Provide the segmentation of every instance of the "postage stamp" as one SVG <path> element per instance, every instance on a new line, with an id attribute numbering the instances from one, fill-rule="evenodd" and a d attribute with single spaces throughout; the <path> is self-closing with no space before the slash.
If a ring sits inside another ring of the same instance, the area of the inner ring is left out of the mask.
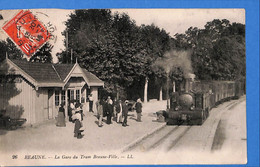
<path id="1" fill-rule="evenodd" d="M 51 35 L 41 22 L 28 10 L 24 11 L 25 10 L 21 10 L 21 11 L 2 27 L 2 28 L 8 35 L 19 48 L 29 57 L 30 57 L 46 42 L 47 42 Z"/>

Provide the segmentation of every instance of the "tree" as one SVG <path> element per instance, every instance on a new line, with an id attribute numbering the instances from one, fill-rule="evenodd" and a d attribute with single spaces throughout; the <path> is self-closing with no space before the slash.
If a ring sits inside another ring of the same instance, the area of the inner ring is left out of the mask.
<path id="1" fill-rule="evenodd" d="M 231 23 L 226 19 L 220 20 L 216 19 L 210 22 L 207 22 L 204 29 L 199 29 L 195 27 L 191 27 L 183 34 L 176 34 L 175 37 L 176 47 L 181 48 L 192 49 L 192 53 L 191 57 L 193 70 L 198 79 L 203 80 L 232 80 L 238 78 L 245 77 L 245 25 L 238 23 Z"/>
<path id="2" fill-rule="evenodd" d="M 133 86 L 136 82 L 140 82 L 151 74 L 150 66 L 153 60 L 156 56 L 160 56 L 158 53 L 162 54 L 160 50 L 162 40 L 155 45 L 154 42 L 159 40 L 155 38 L 159 33 L 160 37 L 161 30 L 155 26 L 151 26 L 150 30 L 145 30 L 145 25 L 141 28 L 136 25 L 134 20 L 133 20 L 125 13 L 122 14 L 116 13 L 112 15 L 110 10 L 100 9 L 93 9 L 89 10 L 76 10 L 75 13 L 71 14 L 70 18 L 66 23 L 69 42 L 68 43 L 69 51 L 73 50 L 73 58 L 77 57 L 80 65 L 96 75 L 100 78 L 105 81 L 105 88 L 108 93 L 116 94 L 120 93 L 123 97 L 129 87 Z M 70 62 L 70 54 L 64 52 L 59 55 L 59 60 L 62 62 Z M 156 31 L 158 32 L 152 38 L 148 39 L 147 34 L 143 33 L 145 32 L 152 34 L 151 30 Z M 163 31 L 164 35 L 169 35 L 164 31 Z"/>
<path id="3" fill-rule="evenodd" d="M 52 58 L 51 51 L 53 47 L 54 46 L 52 46 L 47 42 L 47 43 L 43 45 L 45 46 L 43 46 L 30 58 L 30 62 L 37 62 L 46 63 L 50 63 L 52 62 Z"/>
<path id="4" fill-rule="evenodd" d="M 0 62 L 1 62 L 5 59 L 6 55 L 7 54 L 9 58 L 14 59 L 21 59 L 19 60 L 23 59 L 23 54 L 15 45 L 8 37 L 6 40 L 7 41 L 0 41 Z"/>
<path id="5" fill-rule="evenodd" d="M 26 60 L 25 56 L 20 49 L 18 49 L 16 45 L 8 38 L 7 37 L 6 41 L 0 41 L 0 62 L 2 62 L 5 58 L 7 53 L 9 59 L 11 59 Z M 48 43 L 46 43 L 43 47 L 38 50 L 29 60 L 29 61 L 34 62 L 51 63 L 52 61 L 52 57 L 51 53 L 50 53 L 53 47 Z"/>
<path id="6" fill-rule="evenodd" d="M 120 95 L 124 97 L 133 98 L 142 97 L 143 95 L 145 84 L 148 78 L 154 78 L 161 75 L 161 72 L 153 71 L 151 66 L 158 57 L 162 57 L 165 52 L 170 49 L 171 39 L 168 33 L 164 30 L 154 25 L 147 25 L 137 26 L 134 20 L 131 19 L 128 14 L 122 13 L 123 14 L 116 13 L 112 14 L 110 10 L 102 9 L 92 9 L 88 10 L 77 10 L 69 16 L 70 17 L 66 23 L 67 28 L 63 35 L 68 34 L 68 49 L 58 55 L 60 61 L 65 63 L 70 61 L 70 51 L 73 50 L 73 62 L 77 56 L 80 65 L 100 78 L 105 81 L 105 89 L 108 93 Z M 159 76 L 156 80 L 160 80 Z"/>
<path id="7" fill-rule="evenodd" d="M 162 58 L 166 51 L 170 50 L 171 39 L 168 33 L 163 29 L 161 29 L 153 24 L 149 25 L 141 25 L 140 30 L 141 36 L 142 46 L 145 52 L 145 59 L 143 79 L 145 84 L 144 83 L 144 88 L 150 88 L 153 85 L 157 85 L 159 88 L 159 90 L 156 96 L 158 96 L 152 98 L 158 98 L 159 95 L 160 97 L 160 90 L 162 90 L 162 86 L 165 80 L 166 76 L 164 71 L 163 70 L 154 68 L 153 65 L 156 61 L 156 60 Z M 145 89 L 144 89 L 145 95 L 147 91 L 146 89 Z M 146 80 L 150 78 L 149 82 Z M 149 83 L 149 84 L 147 87 L 148 82 Z M 151 88 L 155 89 L 155 87 Z"/>
<path id="8" fill-rule="evenodd" d="M 72 13 L 69 18 L 65 24 L 66 25 L 66 29 L 63 34 L 66 38 L 68 37 L 64 44 L 68 46 L 67 51 L 68 52 L 70 52 L 72 48 L 74 53 L 78 55 L 85 55 L 86 50 L 93 46 L 93 45 L 97 45 L 106 43 L 107 39 L 108 38 L 106 38 L 111 28 L 111 21 L 112 17 L 111 12 L 110 10 L 100 9 L 92 9 L 90 10 L 75 10 L 75 13 Z M 66 51 L 59 55 L 59 60 L 63 62 L 70 62 L 70 54 L 67 54 Z M 68 41 L 68 44 L 66 44 L 66 41 Z M 68 36 L 65 35 L 67 34 Z"/>
<path id="9" fill-rule="evenodd" d="M 212 78 L 214 78 L 222 80 L 234 80 L 243 78 L 246 74 L 246 70 L 245 65 L 246 67 L 245 46 L 245 40 L 244 38 L 242 39 L 238 37 L 224 37 L 219 40 L 218 40 L 213 49 L 214 57 L 214 59 L 219 62 L 218 63 L 214 63 L 214 68 L 215 70 L 213 74 L 212 73 Z M 244 42 L 239 42 L 242 40 Z"/>
<path id="10" fill-rule="evenodd" d="M 112 16 L 110 10 L 100 9 L 92 9 L 90 10 L 77 10 L 69 16 L 70 17 L 66 23 L 67 28 L 64 34 L 68 33 L 68 51 L 73 51 L 73 53 L 69 53 L 65 51 L 58 56 L 60 62 L 67 63 L 65 62 L 70 62 L 70 54 L 73 54 L 73 62 L 77 56 L 80 65 L 89 71 L 97 75 L 100 79 L 105 80 L 105 89 L 110 93 L 114 93 L 114 88 L 119 86 L 117 83 L 120 78 L 121 77 L 114 72 L 118 70 L 119 64 L 119 60 L 116 54 L 118 52 L 116 47 L 113 46 L 117 44 L 117 40 L 114 36 L 112 25 Z"/>
<path id="11" fill-rule="evenodd" d="M 0 96 L 0 102 L 2 106 L 0 107 L 1 111 L 0 115 L 10 116 L 12 118 L 20 118 L 22 114 L 24 111 L 23 107 L 19 105 L 10 105 L 9 100 L 20 93 L 21 91 L 17 89 L 16 84 L 17 76 L 15 76 L 14 72 L 8 65 L 8 64 L 2 62 L 5 60 L 6 54 L 7 53 L 10 58 L 17 59 L 22 59 L 23 55 L 20 50 L 16 48 L 16 47 L 9 38 L 5 41 L 0 41 Z M 1 113 L 3 112 L 2 108 L 3 109 L 7 112 L 5 113 Z M 6 89 L 7 90 L 9 91 L 7 93 Z"/>

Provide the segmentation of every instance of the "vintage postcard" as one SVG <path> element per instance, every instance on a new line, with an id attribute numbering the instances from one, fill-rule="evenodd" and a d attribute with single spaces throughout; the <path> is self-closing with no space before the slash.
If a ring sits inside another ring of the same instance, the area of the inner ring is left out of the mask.
<path id="1" fill-rule="evenodd" d="M 148 165 L 203 164 L 246 164 L 248 159 L 247 155 L 246 96 L 246 76 L 245 9 L 170 9 L 79 9 L 75 10 L 61 9 L 34 9 L 0 10 L 0 154 L 0 166 L 70 165 Z"/>

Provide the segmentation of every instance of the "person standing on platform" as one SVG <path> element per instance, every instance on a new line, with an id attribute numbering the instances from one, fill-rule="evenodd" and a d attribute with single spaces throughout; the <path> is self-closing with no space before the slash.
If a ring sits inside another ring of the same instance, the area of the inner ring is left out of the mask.
<path id="1" fill-rule="evenodd" d="M 75 105 L 75 113 L 78 112 L 81 114 L 81 121 L 83 121 L 83 111 L 80 103 L 78 101 Z"/>
<path id="2" fill-rule="evenodd" d="M 68 114 L 69 116 L 69 121 L 72 122 L 73 121 L 72 118 L 73 114 L 75 114 L 75 109 L 74 100 L 71 100 L 69 106 Z"/>
<path id="3" fill-rule="evenodd" d="M 57 120 L 57 122 L 56 126 L 61 127 L 66 127 L 65 120 L 65 112 L 64 105 L 65 104 L 61 103 L 59 109 Z"/>
<path id="4" fill-rule="evenodd" d="M 80 111 L 82 118 L 83 121 L 83 117 L 86 115 L 83 113 L 83 106 L 80 102 Z"/>
<path id="5" fill-rule="evenodd" d="M 110 97 L 111 96 L 108 96 L 107 103 L 107 109 L 106 107 L 107 113 L 107 124 L 111 124 L 112 123 L 111 120 L 113 112 L 113 102 Z"/>
<path id="6" fill-rule="evenodd" d="M 103 110 L 104 112 L 103 107 L 103 103 L 101 99 L 96 102 L 97 114 L 98 122 L 98 126 L 101 127 L 103 126 L 102 119 L 103 121 Z"/>
<path id="7" fill-rule="evenodd" d="M 94 112 L 93 109 L 93 97 L 91 93 L 88 98 L 89 98 L 89 112 Z"/>
<path id="8" fill-rule="evenodd" d="M 116 109 L 118 101 L 115 96 L 113 103 L 113 115 L 112 116 L 114 121 L 116 122 L 117 120 L 117 114 Z"/>
<path id="9" fill-rule="evenodd" d="M 124 119 L 122 125 L 123 126 L 125 127 L 130 125 L 127 124 L 128 110 L 128 101 L 127 100 L 123 103 L 121 104 L 123 104 L 122 107 L 123 105 L 122 110 L 122 115 Z"/>
<path id="10" fill-rule="evenodd" d="M 117 104 L 116 105 L 116 113 L 117 117 L 116 122 L 118 123 L 122 123 L 122 109 L 123 111 L 122 103 L 121 99 L 119 99 Z"/>
<path id="11" fill-rule="evenodd" d="M 137 101 L 136 106 L 137 118 L 137 122 L 142 122 L 141 119 L 142 107 L 142 103 L 140 98 L 138 98 Z"/>
<path id="12" fill-rule="evenodd" d="M 76 111 L 74 115 L 72 116 L 72 120 L 73 119 L 75 123 L 74 130 L 74 137 L 78 137 L 76 138 L 80 139 L 84 136 L 80 133 L 83 132 L 82 127 L 83 127 L 82 120 L 81 116 L 80 111 Z"/>

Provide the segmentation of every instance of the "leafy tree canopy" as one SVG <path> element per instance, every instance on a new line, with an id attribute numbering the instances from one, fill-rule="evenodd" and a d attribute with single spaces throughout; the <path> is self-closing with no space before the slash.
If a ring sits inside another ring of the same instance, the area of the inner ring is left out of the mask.
<path id="1" fill-rule="evenodd" d="M 67 27 L 63 34 L 68 37 L 64 44 L 68 46 L 67 50 L 58 54 L 59 61 L 64 63 L 75 62 L 76 57 L 80 65 L 96 75 L 100 78 L 105 81 L 105 88 L 107 92 L 112 93 L 127 89 L 132 86 L 140 82 L 144 82 L 145 78 L 153 78 L 158 85 L 164 83 L 167 75 L 173 80 L 177 80 L 181 81 L 185 73 L 185 66 L 172 66 L 170 73 L 162 66 L 155 67 L 156 63 L 162 61 L 172 63 L 172 61 L 163 61 L 169 59 L 169 55 L 173 55 L 179 57 L 182 63 L 186 63 L 184 53 L 189 51 L 188 62 L 192 68 L 188 71 L 195 74 L 197 79 L 206 80 L 233 80 L 245 77 L 245 25 L 238 23 L 231 23 L 225 19 L 221 20 L 217 19 L 207 23 L 202 29 L 195 27 L 190 27 L 184 34 L 176 34 L 173 39 L 165 30 L 161 29 L 153 24 L 137 26 L 135 22 L 125 13 L 121 14 L 117 13 L 112 14 L 110 10 L 106 9 L 91 9 L 87 10 L 77 10 L 71 14 L 66 24 Z M 175 59 L 175 64 L 181 64 Z M 71 55 L 73 55 L 73 59 L 71 61 Z M 169 51 L 174 50 L 174 52 Z"/>
<path id="2" fill-rule="evenodd" d="M 2 62 L 5 58 L 7 53 L 9 59 L 15 59 L 27 61 L 26 60 L 25 56 L 20 49 L 18 49 L 16 45 L 8 38 L 7 37 L 6 41 L 2 40 L 1 42 L 0 40 L 0 62 Z M 50 63 L 52 62 L 52 58 L 51 51 L 53 47 L 48 42 L 42 47 L 31 57 L 29 61 L 34 62 Z"/>
<path id="3" fill-rule="evenodd" d="M 176 34 L 174 39 L 177 48 L 193 49 L 193 52 L 191 58 L 194 72 L 198 79 L 205 80 L 233 80 L 243 78 L 245 78 L 246 65 L 245 62 L 245 25 L 238 23 L 231 23 L 225 19 L 221 20 L 215 19 L 205 25 L 204 29 L 199 29 L 196 27 L 191 27 L 183 34 Z"/>
<path id="4" fill-rule="evenodd" d="M 67 28 L 63 35 L 68 34 L 68 49 L 58 55 L 59 61 L 65 63 L 71 62 L 71 51 L 73 51 L 73 61 L 74 63 L 77 56 L 80 65 L 96 75 L 100 78 L 105 81 L 105 88 L 108 92 L 113 93 L 117 92 L 117 90 L 122 90 L 132 85 L 136 82 L 144 81 L 145 77 L 153 74 L 151 67 L 151 65 L 157 58 L 162 56 L 169 47 L 170 37 L 165 31 L 153 25 L 145 26 L 146 25 L 139 26 L 125 13 L 121 14 L 117 13 L 112 14 L 110 10 L 104 9 L 92 9 L 88 10 L 77 10 L 69 16 L 70 17 L 66 23 Z"/>

